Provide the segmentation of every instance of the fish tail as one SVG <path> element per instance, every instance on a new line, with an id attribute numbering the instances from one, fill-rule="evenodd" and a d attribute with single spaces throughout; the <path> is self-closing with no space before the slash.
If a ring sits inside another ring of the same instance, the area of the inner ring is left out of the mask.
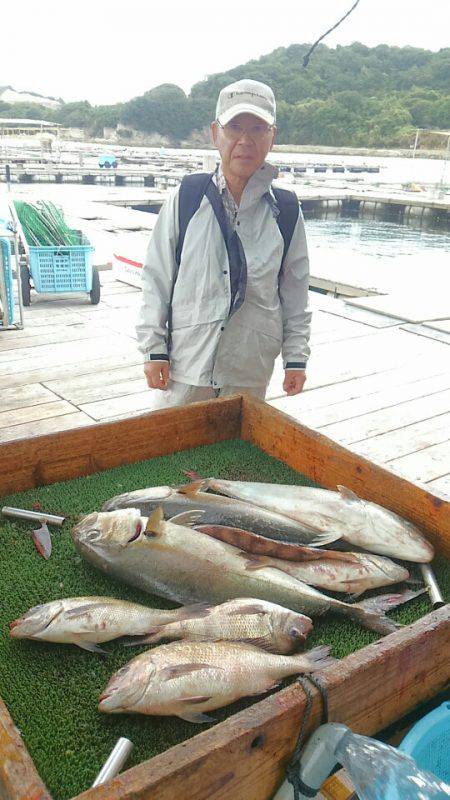
<path id="1" fill-rule="evenodd" d="M 352 605 L 346 603 L 346 608 L 351 610 L 350 615 L 358 621 L 365 627 L 381 634 L 386 635 L 395 631 L 403 626 L 386 616 L 384 612 L 395 608 L 422 594 L 425 590 L 422 589 L 417 591 L 407 590 L 401 593 L 393 594 L 385 594 L 373 597 Z"/>
<path id="2" fill-rule="evenodd" d="M 297 664 L 299 672 L 306 673 L 310 673 L 324 669 L 334 664 L 338 661 L 330 655 L 330 645 L 322 645 L 314 648 L 306 653 L 290 656 L 289 659 L 293 664 Z"/>

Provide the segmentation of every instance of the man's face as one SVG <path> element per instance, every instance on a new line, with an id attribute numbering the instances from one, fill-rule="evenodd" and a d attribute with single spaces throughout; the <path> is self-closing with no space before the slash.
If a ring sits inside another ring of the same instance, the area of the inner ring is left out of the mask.
<path id="1" fill-rule="evenodd" d="M 276 127 L 270 127 L 257 116 L 245 113 L 236 116 L 223 129 L 215 120 L 211 125 L 212 136 L 215 145 L 219 151 L 225 176 L 229 175 L 233 177 L 248 180 L 263 163 L 268 153 L 272 148 L 275 139 Z"/>

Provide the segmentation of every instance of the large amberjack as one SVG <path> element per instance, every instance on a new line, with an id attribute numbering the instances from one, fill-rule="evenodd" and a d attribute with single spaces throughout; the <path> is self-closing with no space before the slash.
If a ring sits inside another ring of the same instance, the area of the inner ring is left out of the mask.
<path id="1" fill-rule="evenodd" d="M 181 524 L 190 522 L 191 512 L 179 516 L 178 524 L 173 521 L 164 521 L 162 509 L 158 509 L 148 518 L 142 517 L 138 509 L 120 509 L 113 512 L 92 513 L 82 519 L 73 529 L 72 536 L 76 547 L 82 556 L 100 569 L 144 590 L 183 604 L 198 602 L 222 603 L 233 598 L 250 597 L 269 601 L 309 616 L 315 616 L 331 611 L 350 617 L 364 626 L 383 634 L 393 632 L 398 626 L 383 614 L 383 609 L 397 604 L 392 597 L 374 598 L 364 604 L 348 604 L 327 596 L 280 570 L 268 566 L 254 571 L 246 569 L 242 550 Z"/>
<path id="2" fill-rule="evenodd" d="M 222 480 L 209 477 L 200 484 L 222 494 L 284 515 L 318 533 L 335 533 L 335 540 L 340 539 L 374 553 L 419 563 L 430 562 L 434 556 L 433 547 L 414 524 L 391 511 L 375 503 L 361 499 L 350 489 L 339 485 L 337 491 L 301 486 Z M 187 473 L 197 479 L 196 473 Z"/>

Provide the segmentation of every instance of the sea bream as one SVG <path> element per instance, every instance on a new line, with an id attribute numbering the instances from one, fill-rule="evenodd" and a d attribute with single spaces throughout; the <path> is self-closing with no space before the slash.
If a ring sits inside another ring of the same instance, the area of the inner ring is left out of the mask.
<path id="1" fill-rule="evenodd" d="M 35 606 L 26 612 L 19 618 L 10 623 L 10 637 L 17 639 L 30 639 L 58 643 L 74 644 L 83 649 L 93 652 L 106 652 L 97 645 L 124 636 L 139 636 L 147 633 L 155 627 L 181 618 L 186 613 L 184 609 L 164 610 L 151 608 L 135 603 L 102 596 L 87 596 L 61 599 Z"/>
<path id="2" fill-rule="evenodd" d="M 266 567 L 253 571 L 247 569 L 241 550 L 182 524 L 190 521 L 191 512 L 178 516 L 178 522 L 164 521 L 162 509 L 156 509 L 149 518 L 143 517 L 138 509 L 120 509 L 113 512 L 92 513 L 83 518 L 71 531 L 75 547 L 84 558 L 103 571 L 153 594 L 184 604 L 203 602 L 218 604 L 234 598 L 250 597 L 269 601 L 311 617 L 332 611 L 350 617 L 364 626 L 383 634 L 392 632 L 399 626 L 382 613 L 386 599 L 374 598 L 369 609 L 362 604 L 348 604 L 327 596 L 278 569 Z M 392 607 L 393 600 L 390 596 L 386 607 Z"/>
<path id="3" fill-rule="evenodd" d="M 263 508 L 259 508 L 252 504 L 234 499 L 200 491 L 201 484 L 195 483 L 174 488 L 169 486 L 151 487 L 129 492 L 113 497 L 103 505 L 102 511 L 111 511 L 123 508 L 138 508 L 142 515 L 148 516 L 157 508 L 161 507 L 167 519 L 184 512 L 193 510 L 202 511 L 201 519 L 203 523 L 233 526 L 256 532 L 277 540 L 292 540 L 299 544 L 310 546 L 321 546 L 326 545 L 338 538 L 333 532 L 313 530 L 279 513 Z"/>
<path id="4" fill-rule="evenodd" d="M 434 549 L 415 525 L 407 520 L 375 503 L 361 499 L 351 490 L 339 485 L 337 491 L 302 486 L 221 480 L 210 478 L 193 483 L 197 488 L 208 488 L 219 493 L 284 515 L 316 532 L 335 534 L 334 541 L 340 538 L 356 546 L 377 554 L 420 563 L 430 562 L 434 556 Z M 199 477 L 196 473 L 187 473 L 195 479 Z"/>
<path id="5" fill-rule="evenodd" d="M 188 721 L 198 723 L 212 721 L 205 713 L 232 703 L 243 697 L 262 694 L 276 687 L 284 677 L 326 669 L 335 662 L 329 655 L 329 646 L 318 647 L 306 653 L 288 656 L 270 654 L 251 645 L 231 642 L 177 642 L 155 648 L 136 657 L 113 675 L 99 699 L 99 711 L 111 713 L 136 713 L 179 717 Z"/>
<path id="6" fill-rule="evenodd" d="M 250 644 L 278 654 L 289 654 L 298 649 L 299 644 L 303 642 L 312 628 L 312 621 L 307 617 L 270 602 L 248 598 L 237 598 L 217 606 L 204 606 L 203 613 L 197 613 L 201 608 L 192 607 L 193 611 L 189 614 L 189 606 L 185 608 L 186 613 L 182 619 L 156 626 L 148 635 L 135 643 L 139 644 L 159 643 L 164 640 L 213 641 L 238 641 Z"/>

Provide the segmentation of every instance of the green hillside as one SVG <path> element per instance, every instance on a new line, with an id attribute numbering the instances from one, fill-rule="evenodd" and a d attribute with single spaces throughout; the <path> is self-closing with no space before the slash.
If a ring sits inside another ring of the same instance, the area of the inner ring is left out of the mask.
<path id="1" fill-rule="evenodd" d="M 86 101 L 65 104 L 57 111 L 51 112 L 34 104 L 9 106 L 0 102 L 0 116 L 45 116 L 68 126 L 84 127 L 98 134 L 105 125 L 114 126 L 119 123 L 144 132 L 162 134 L 176 143 L 188 138 L 194 131 L 204 129 L 214 117 L 215 101 L 221 88 L 234 80 L 246 77 L 264 81 L 273 87 L 278 101 L 278 142 L 288 144 L 362 147 L 409 147 L 414 139 L 414 132 L 417 127 L 431 129 L 450 129 L 450 48 L 434 52 L 412 47 L 391 47 L 382 44 L 373 48 L 357 43 L 332 49 L 320 44 L 315 51 L 306 70 L 301 62 L 311 45 L 297 44 L 282 48 L 223 73 L 217 73 L 194 85 L 189 96 L 174 84 L 164 84 L 119 105 L 93 107 Z M 443 143 L 439 139 L 430 137 L 428 144 L 432 147 Z"/>

